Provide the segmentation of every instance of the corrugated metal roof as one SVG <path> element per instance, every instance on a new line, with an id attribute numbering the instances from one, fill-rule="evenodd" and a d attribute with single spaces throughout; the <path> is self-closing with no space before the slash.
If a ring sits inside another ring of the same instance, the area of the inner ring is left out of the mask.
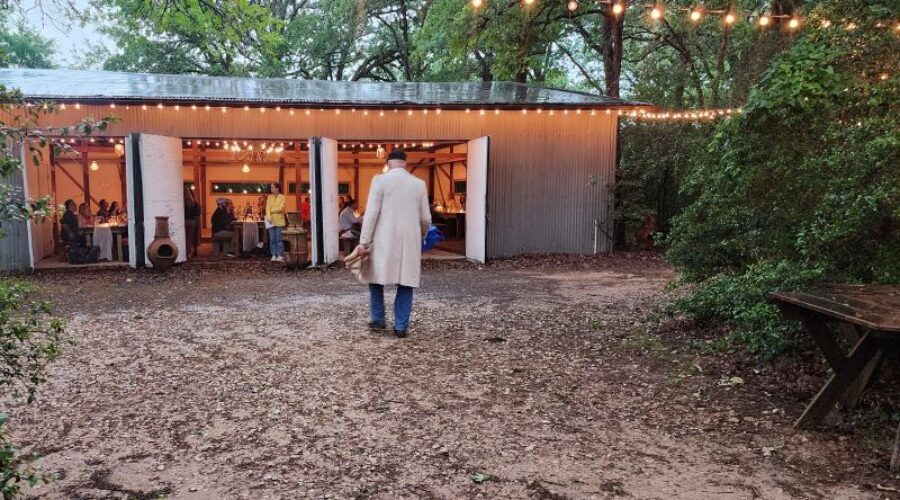
<path id="1" fill-rule="evenodd" d="M 598 108 L 646 106 L 650 103 L 616 99 L 579 92 L 544 88 L 511 82 L 462 82 L 458 83 L 329 81 L 135 73 L 101 71 L 16 69 L 1 69 L 0 84 L 20 89 L 28 98 L 61 100 L 144 101 L 174 101 L 200 103 L 261 103 L 285 105 L 350 106 L 379 106 L 464 107 L 468 106 L 527 107 L 573 107 Z"/>

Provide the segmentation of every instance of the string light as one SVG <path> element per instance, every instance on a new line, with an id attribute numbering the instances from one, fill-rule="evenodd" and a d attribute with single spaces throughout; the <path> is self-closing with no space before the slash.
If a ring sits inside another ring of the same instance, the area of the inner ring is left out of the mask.
<path id="1" fill-rule="evenodd" d="M 771 21 L 771 17 L 767 14 L 763 14 L 759 19 L 758 21 L 759 25 L 765 27 L 769 25 Z"/>
<path id="2" fill-rule="evenodd" d="M 699 7 L 695 7 L 690 13 L 690 17 L 691 21 L 695 22 L 699 22 L 701 20 L 702 16 L 702 12 Z"/>
<path id="3" fill-rule="evenodd" d="M 567 5 L 568 11 L 572 12 L 576 11 L 578 8 L 578 2 L 575 0 L 570 0 Z"/>
<path id="4" fill-rule="evenodd" d="M 621 14 L 625 9 L 624 5 L 619 2 L 617 2 L 613 4 L 612 9 L 613 14 L 617 15 L 617 16 Z"/>
<path id="5" fill-rule="evenodd" d="M 788 23 L 788 27 L 791 29 L 796 29 L 799 27 L 800 23 L 799 19 L 796 17 L 792 17 Z"/>
<path id="6" fill-rule="evenodd" d="M 727 25 L 731 25 L 732 24 L 736 21 L 736 16 L 732 13 L 730 12 L 725 15 L 724 19 L 724 23 Z"/>
<path id="7" fill-rule="evenodd" d="M 620 110 L 618 115 L 637 120 L 662 121 L 709 121 L 722 118 L 726 118 L 743 112 L 741 108 L 723 108 L 719 109 L 681 110 L 683 111 L 673 110 L 653 112 L 648 112 L 644 110 L 634 111 L 627 113 Z"/>
<path id="8" fill-rule="evenodd" d="M 661 7 L 657 4 L 658 5 L 654 5 L 654 6 L 650 12 L 650 17 L 655 20 L 659 20 L 663 16 L 663 12 Z"/>
<path id="9" fill-rule="evenodd" d="M 480 8 L 482 5 L 482 0 L 471 0 L 471 4 L 473 8 Z"/>

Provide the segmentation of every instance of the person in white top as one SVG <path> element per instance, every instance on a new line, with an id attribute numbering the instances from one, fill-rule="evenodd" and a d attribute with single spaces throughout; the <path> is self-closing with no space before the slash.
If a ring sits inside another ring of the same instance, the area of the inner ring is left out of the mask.
<path id="1" fill-rule="evenodd" d="M 394 305 L 394 332 L 400 338 L 406 337 L 412 308 L 413 290 L 420 285 L 422 241 L 430 226 L 431 220 L 426 184 L 406 170 L 406 154 L 401 150 L 393 150 L 388 157 L 388 172 L 374 177 L 370 190 L 358 250 L 359 256 L 370 256 L 362 263 L 359 280 L 369 285 L 371 319 L 369 326 L 373 329 L 386 329 L 384 294 L 384 285 L 397 285 L 397 293 Z"/>

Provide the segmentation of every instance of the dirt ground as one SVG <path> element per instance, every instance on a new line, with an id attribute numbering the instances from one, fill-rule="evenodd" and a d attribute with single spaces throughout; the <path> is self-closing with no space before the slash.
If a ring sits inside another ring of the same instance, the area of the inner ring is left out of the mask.
<path id="1" fill-rule="evenodd" d="M 350 498 L 539 499 L 626 498 L 667 499 L 899 498 L 900 480 L 887 472 L 890 424 L 836 425 L 817 431 L 794 431 L 791 425 L 823 380 L 826 372 L 811 354 L 772 364 L 741 353 L 697 348 L 705 333 L 680 318 L 651 321 L 673 293 L 665 287 L 674 275 L 656 254 L 634 253 L 592 258 L 554 257 L 498 261 L 482 267 L 460 262 L 427 263 L 408 340 L 366 330 L 366 292 L 342 269 L 287 272 L 265 264 L 185 265 L 165 275 L 123 270 L 43 274 L 29 278 L 69 321 L 68 331 L 78 340 L 51 369 L 50 382 L 39 391 L 37 403 L 8 407 L 13 438 L 43 457 L 35 463 L 58 479 L 29 493 L 33 498 L 234 499 Z"/>

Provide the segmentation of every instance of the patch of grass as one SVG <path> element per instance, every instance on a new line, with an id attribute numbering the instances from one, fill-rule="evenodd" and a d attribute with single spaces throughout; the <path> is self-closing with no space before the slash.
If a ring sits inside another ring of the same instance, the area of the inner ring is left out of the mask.
<path id="1" fill-rule="evenodd" d="M 681 364 L 673 373 L 670 379 L 671 383 L 676 385 L 680 384 L 689 378 L 702 372 L 698 364 L 692 361 Z"/>
<path id="2" fill-rule="evenodd" d="M 685 350 L 701 354 L 713 354 L 733 351 L 734 347 L 734 339 L 730 336 L 723 336 L 710 339 L 689 339 L 684 342 L 684 346 Z"/>
<path id="3" fill-rule="evenodd" d="M 641 349 L 645 351 L 654 352 L 662 351 L 666 349 L 666 347 L 659 336 L 650 332 L 643 328 L 640 328 L 634 335 L 624 340 L 625 345 L 635 348 Z"/>

